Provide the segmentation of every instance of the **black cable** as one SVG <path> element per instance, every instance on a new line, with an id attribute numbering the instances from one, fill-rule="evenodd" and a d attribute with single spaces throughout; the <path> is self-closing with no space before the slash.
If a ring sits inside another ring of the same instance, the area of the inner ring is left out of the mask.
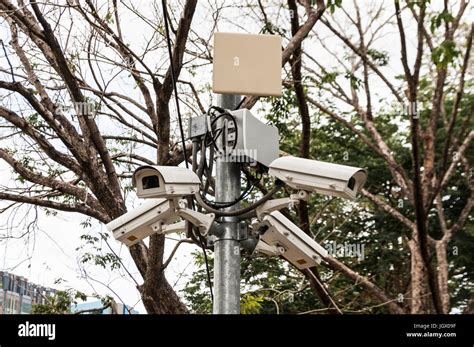
<path id="1" fill-rule="evenodd" d="M 230 202 L 215 202 L 208 200 L 205 196 L 201 195 L 202 200 L 205 201 L 206 204 L 215 209 L 231 207 L 240 202 L 248 196 L 254 186 L 255 185 L 250 185 L 243 191 L 239 197 L 234 200 Z"/>
<path id="2" fill-rule="evenodd" d="M 219 208 L 227 208 L 232 206 L 238 203 L 247 197 L 255 186 L 256 182 L 260 181 L 259 180 L 259 179 L 250 175 L 250 173 L 246 172 L 245 173 L 247 180 L 247 185 L 245 189 L 240 195 L 240 196 L 233 200 L 234 201 L 226 202 L 217 202 L 208 200 L 205 196 L 205 192 L 201 197 L 208 205 L 216 209 Z"/>
<path id="3" fill-rule="evenodd" d="M 210 136 L 209 137 L 209 133 L 206 133 L 206 145 L 208 148 L 212 144 L 219 154 L 224 154 L 224 152 L 220 150 L 218 144 L 217 146 L 217 141 L 222 134 L 223 133 L 223 129 L 222 128 L 218 128 L 218 129 L 213 130 Z M 238 135 L 237 131 L 237 125 L 235 120 L 232 115 L 231 115 L 227 113 L 223 113 L 225 114 L 221 114 L 214 119 L 211 123 L 211 129 L 213 128 L 217 121 L 221 118 L 226 116 L 230 116 L 235 126 L 236 135 L 236 139 Z M 234 141 L 234 144 L 232 148 L 232 152 L 235 148 L 238 141 Z M 207 139 L 210 138 L 210 143 Z"/>
<path id="4" fill-rule="evenodd" d="M 216 117 L 211 123 L 211 128 L 220 118 L 225 117 L 230 117 L 232 121 L 234 124 L 235 135 L 235 139 L 231 152 L 236 148 L 238 135 L 238 129 L 236 119 L 234 116 L 227 112 L 225 112 Z M 213 137 L 213 143 L 215 147 L 219 152 L 221 155 L 222 153 L 217 146 L 216 142 L 219 137 L 223 132 L 223 128 L 221 127 L 218 134 Z"/>
<path id="5" fill-rule="evenodd" d="M 204 245 L 203 239 L 201 234 L 199 232 L 198 234 L 200 242 L 201 240 L 201 244 L 203 247 L 203 252 L 205 263 L 207 276 L 209 289 L 210 291 L 211 301 L 213 304 L 214 300 L 213 291 L 212 286 L 210 270 L 208 260 L 206 251 L 203 245 Z"/>
<path id="6" fill-rule="evenodd" d="M 236 117 L 223 108 L 216 106 L 211 106 L 208 110 L 207 114 L 212 118 L 209 131 L 205 135 L 203 141 L 203 146 L 211 148 L 210 165 L 212 165 L 214 158 L 213 150 L 215 149 L 222 155 L 223 155 L 216 142 L 222 133 L 223 132 L 222 127 L 216 130 L 214 129 L 214 125 L 223 117 L 230 117 L 234 124 L 235 134 L 235 139 L 231 151 L 235 150 L 237 144 L 238 132 Z M 209 185 L 207 180 L 201 194 L 201 198 L 206 204 L 215 209 L 231 207 L 246 198 L 254 187 L 256 179 L 246 173 L 247 181 L 247 188 L 235 200 L 228 202 L 221 202 L 211 201 L 206 198 L 207 190 Z M 204 168 L 201 162 L 198 170 L 201 174 Z"/>
<path id="7" fill-rule="evenodd" d="M 167 9 L 165 0 L 162 0 L 163 13 L 164 17 L 166 37 L 170 62 L 171 74 L 173 86 L 175 97 L 176 107 L 178 116 L 178 120 L 181 137 L 181 143 L 182 141 L 184 159 L 186 167 L 189 169 L 188 159 L 186 150 L 184 133 L 181 114 L 180 112 L 178 95 L 176 78 L 175 73 L 171 46 L 171 42 L 169 30 L 169 22 Z M 206 265 L 208 281 L 211 297 L 213 303 L 213 297 L 212 286 L 209 269 L 207 256 L 205 250 L 204 244 L 201 236 L 199 234 L 199 238 L 204 255 Z"/>
<path id="8" fill-rule="evenodd" d="M 261 205 L 265 202 L 271 199 L 273 195 L 279 191 L 283 186 L 282 182 L 278 183 L 278 180 L 276 184 L 266 195 L 264 195 L 261 199 L 246 207 L 238 210 L 232 211 L 224 211 L 218 210 L 208 205 L 202 198 L 199 192 L 195 193 L 195 197 L 201 207 L 202 207 L 207 211 L 216 214 L 216 216 L 239 216 L 252 210 Z"/>
<path id="9" fill-rule="evenodd" d="M 197 140 L 193 139 L 192 146 L 192 171 L 195 172 L 196 172 L 197 168 L 197 158 L 198 144 Z"/>
<path id="10" fill-rule="evenodd" d="M 211 187 L 213 179 L 212 174 L 213 164 L 212 160 L 209 164 L 208 166 L 206 162 L 205 172 L 206 170 L 206 180 L 204 184 L 204 186 L 202 190 L 202 194 L 205 196 L 207 195 L 209 190 Z M 212 153 L 214 150 L 213 146 L 212 148 L 211 146 L 210 152 Z M 213 188 L 215 189 L 215 183 Z"/>
<path id="11" fill-rule="evenodd" d="M 219 112 L 220 113 L 226 113 L 226 110 L 224 108 L 217 106 L 210 106 L 210 108 L 208 110 L 208 114 L 211 114 L 212 113 L 211 110 L 215 110 Z"/>
<path id="12" fill-rule="evenodd" d="M 166 6 L 166 1 L 162 0 L 163 13 L 164 17 L 165 27 L 167 42 L 170 64 L 172 81 L 174 90 L 176 106 L 177 110 L 179 127 L 180 129 L 184 158 L 186 168 L 190 168 L 187 159 L 187 155 L 186 150 L 184 133 L 181 114 L 180 112 L 176 78 L 174 68 L 173 58 L 171 46 L 171 42 L 169 30 L 169 23 L 168 14 Z"/>
<path id="13" fill-rule="evenodd" d="M 244 96 L 234 110 L 236 110 L 240 109 L 240 108 L 246 99 L 246 95 L 245 98 Z"/>
<path id="14" fill-rule="evenodd" d="M 205 140 L 203 139 L 199 147 L 200 151 L 199 165 L 198 165 L 196 170 L 195 171 L 200 180 L 202 181 L 202 177 L 204 172 L 204 170 L 206 163 L 206 151 Z"/>
<path id="15" fill-rule="evenodd" d="M 236 148 L 238 136 L 238 130 L 237 121 L 234 115 L 233 115 L 222 108 L 217 106 L 211 106 L 207 113 L 211 117 L 213 117 L 210 127 L 210 131 L 205 135 L 206 145 L 209 147 L 212 143 L 220 155 L 225 154 L 221 151 L 220 151 L 219 147 L 216 142 L 223 132 L 222 127 L 218 129 L 214 129 L 215 124 L 223 117 L 229 117 L 232 121 L 234 123 L 235 139 L 231 152 Z M 213 110 L 218 112 L 217 116 Z M 216 131 L 214 134 L 214 130 Z M 211 134 L 209 137 L 209 133 Z"/>

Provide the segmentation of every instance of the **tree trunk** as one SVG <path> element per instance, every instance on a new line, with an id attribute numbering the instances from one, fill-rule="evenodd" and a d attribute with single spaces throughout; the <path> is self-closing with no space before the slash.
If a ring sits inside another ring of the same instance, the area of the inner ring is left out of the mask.
<path id="1" fill-rule="evenodd" d="M 138 268 L 145 282 L 137 288 L 141 294 L 142 300 L 148 314 L 184 314 L 189 313 L 186 307 L 181 301 L 179 297 L 168 282 L 164 274 L 163 267 L 163 256 L 165 239 L 163 235 L 152 235 L 150 239 L 150 247 L 148 250 L 142 242 L 130 248 L 130 252 L 134 261 Z"/>
<path id="2" fill-rule="evenodd" d="M 435 247 L 438 269 L 437 267 L 438 281 L 439 290 L 442 306 L 442 314 L 449 314 L 450 305 L 450 301 L 448 285 L 448 265 L 446 247 L 446 243 L 443 239 L 439 241 L 436 241 Z"/>
<path id="3" fill-rule="evenodd" d="M 428 302 L 427 298 L 430 294 L 427 288 L 426 283 L 425 268 L 422 256 L 421 255 L 419 246 L 417 244 L 415 239 L 413 239 L 408 242 L 411 254 L 411 308 L 410 312 L 413 314 L 417 314 L 428 313 L 427 306 L 427 300 Z"/>
<path id="4" fill-rule="evenodd" d="M 176 293 L 168 282 L 163 273 L 162 273 L 147 281 L 139 288 L 141 294 L 142 300 L 148 314 L 187 314 L 189 312 Z"/>
<path id="5" fill-rule="evenodd" d="M 470 294 L 472 295 L 471 296 L 467 306 L 464 312 L 462 313 L 467 314 L 474 314 L 474 292 Z"/>

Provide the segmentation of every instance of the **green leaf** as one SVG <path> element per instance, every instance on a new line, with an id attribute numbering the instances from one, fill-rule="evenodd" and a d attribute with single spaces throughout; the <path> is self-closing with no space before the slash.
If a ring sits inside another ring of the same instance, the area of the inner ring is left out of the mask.
<path id="1" fill-rule="evenodd" d="M 456 47 L 455 43 L 450 40 L 445 40 L 440 46 L 434 49 L 431 56 L 433 61 L 439 69 L 447 66 L 453 63 L 455 58 L 459 56 L 460 52 Z"/>
<path id="2" fill-rule="evenodd" d="M 362 83 L 362 81 L 351 72 L 347 71 L 345 75 L 346 78 L 349 79 L 350 84 L 353 89 L 358 90 L 360 86 Z"/>
<path id="3" fill-rule="evenodd" d="M 430 21 L 430 29 L 431 33 L 434 33 L 436 29 L 440 27 L 443 21 L 446 23 L 448 23 L 452 22 L 454 18 L 451 13 L 450 14 L 447 10 L 443 10 L 440 14 L 436 15 L 433 16 Z"/>
<path id="4" fill-rule="evenodd" d="M 372 59 L 375 63 L 376 65 L 381 66 L 385 66 L 388 64 L 389 60 L 389 56 L 388 52 L 375 50 L 376 49 L 369 49 L 368 48 L 367 53 Z"/>
<path id="5" fill-rule="evenodd" d="M 336 72 L 328 72 L 323 75 L 321 79 L 321 84 L 322 84 L 329 83 L 327 84 L 333 83 L 336 79 L 338 75 L 338 73 Z"/>
<path id="6" fill-rule="evenodd" d="M 328 0 L 327 3 L 326 7 L 328 8 L 331 14 L 332 14 L 335 12 L 336 8 L 341 8 L 342 4 L 342 0 Z M 316 4 L 316 1 L 314 0 L 311 2 L 313 6 L 314 5 Z"/>
<path id="7" fill-rule="evenodd" d="M 249 293 L 248 293 L 241 295 L 241 299 L 240 308 L 241 314 L 259 314 L 262 307 L 261 303 L 263 302 L 264 298 L 261 296 L 256 296 Z"/>

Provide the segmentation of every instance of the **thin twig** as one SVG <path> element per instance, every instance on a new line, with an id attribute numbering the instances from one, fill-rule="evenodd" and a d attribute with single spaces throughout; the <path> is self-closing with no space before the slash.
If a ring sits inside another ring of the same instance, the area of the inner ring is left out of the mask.
<path id="1" fill-rule="evenodd" d="M 12 78 L 12 82 L 15 83 L 15 77 L 13 67 L 8 56 L 4 43 L 2 39 L 0 39 L 0 44 L 2 45 L 3 51 L 5 55 L 5 57 L 9 65 L 11 73 Z"/>

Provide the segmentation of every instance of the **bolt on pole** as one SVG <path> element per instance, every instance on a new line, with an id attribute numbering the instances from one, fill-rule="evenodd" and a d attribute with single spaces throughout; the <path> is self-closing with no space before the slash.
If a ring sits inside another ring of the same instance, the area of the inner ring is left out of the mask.
<path id="1" fill-rule="evenodd" d="M 240 314 L 240 262 L 239 223 L 237 217 L 222 217 L 222 226 L 223 233 L 216 238 L 214 245 L 214 299 L 213 314 Z M 225 202 L 229 202 L 237 199 L 240 195 L 240 167 L 238 163 L 227 160 L 225 156 L 221 156 L 217 157 L 216 170 L 215 195 L 216 201 Z M 223 108 L 233 110 L 238 104 L 241 97 L 238 95 L 226 94 L 218 95 L 218 105 Z M 240 203 L 223 210 L 231 211 L 240 208 Z"/>

